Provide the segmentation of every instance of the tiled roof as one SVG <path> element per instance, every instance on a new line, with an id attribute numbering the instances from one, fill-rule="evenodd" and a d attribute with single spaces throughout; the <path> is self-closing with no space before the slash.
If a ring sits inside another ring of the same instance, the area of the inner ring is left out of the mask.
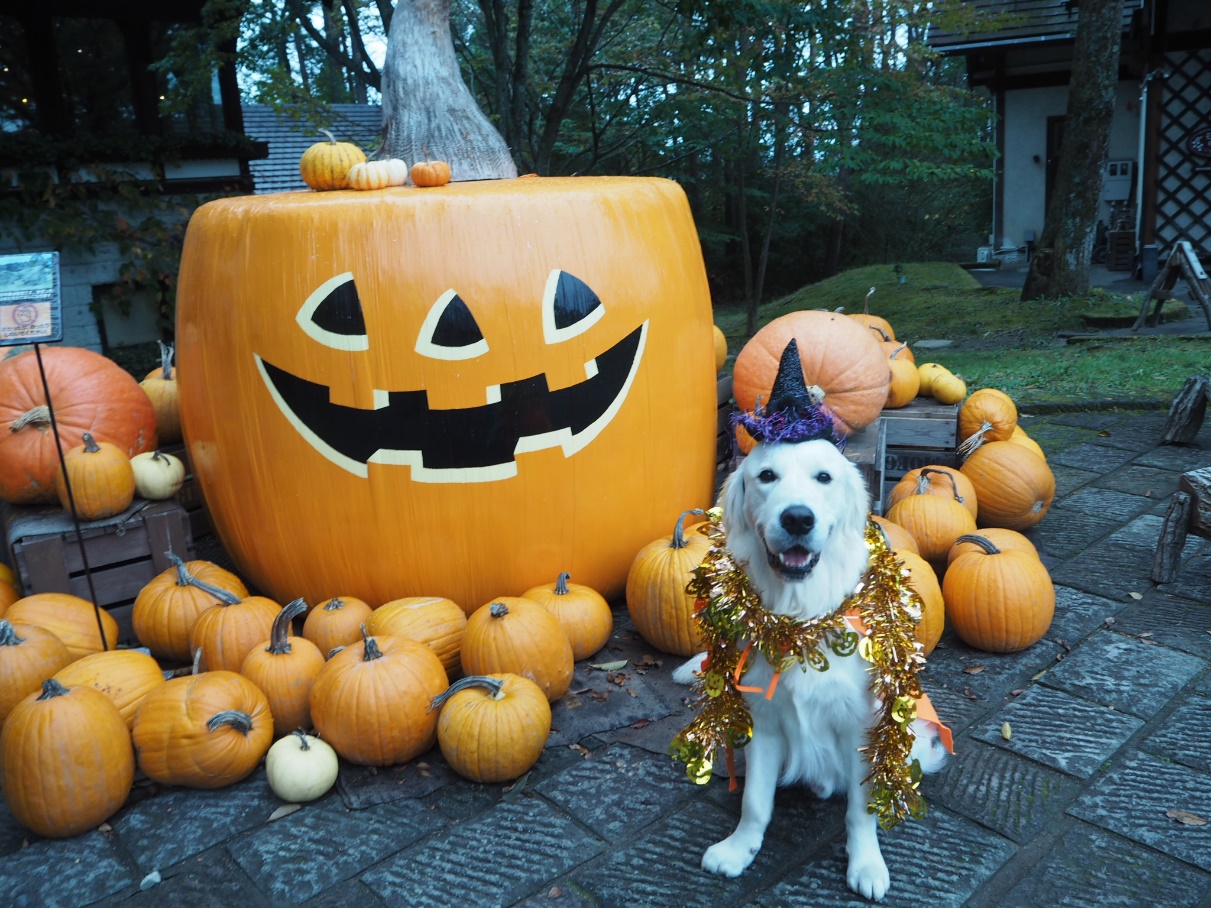
<path id="1" fill-rule="evenodd" d="M 268 105 L 243 105 L 244 131 L 251 138 L 268 143 L 269 153 L 267 158 L 248 162 L 258 194 L 286 191 L 307 189 L 299 174 L 299 160 L 306 149 L 318 141 L 324 141 L 320 128 L 328 129 L 338 141 L 347 141 L 366 149 L 376 146 L 381 136 L 381 107 L 374 105 L 334 104 L 329 106 L 330 114 L 323 123 L 315 124 L 278 114 Z"/>
<path id="2" fill-rule="evenodd" d="M 927 40 L 930 45 L 944 52 L 955 52 L 980 48 L 1051 41 L 1071 40 L 1075 33 L 1080 4 L 1074 0 L 966 0 L 966 8 L 990 19 L 989 23 L 968 32 L 960 32 L 931 28 Z M 1122 28 L 1125 33 L 1130 30 L 1132 18 L 1136 11 L 1142 8 L 1144 0 L 1122 0 Z"/>

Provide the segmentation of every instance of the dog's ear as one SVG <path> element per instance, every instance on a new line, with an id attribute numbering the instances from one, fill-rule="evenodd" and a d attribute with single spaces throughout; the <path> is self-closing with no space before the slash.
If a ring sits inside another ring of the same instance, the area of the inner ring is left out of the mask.
<path id="1" fill-rule="evenodd" d="M 720 500 L 723 506 L 723 527 L 729 535 L 743 518 L 745 486 L 744 476 L 742 468 L 736 470 L 728 476 L 720 493 Z"/>

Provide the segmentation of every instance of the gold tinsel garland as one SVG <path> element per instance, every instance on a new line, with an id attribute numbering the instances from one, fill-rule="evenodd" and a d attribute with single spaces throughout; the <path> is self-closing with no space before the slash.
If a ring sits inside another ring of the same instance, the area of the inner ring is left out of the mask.
<path id="1" fill-rule="evenodd" d="M 824 672 L 829 666 L 825 648 L 841 657 L 856 651 L 871 664 L 871 689 L 881 705 L 867 745 L 860 748 L 871 765 L 869 810 L 877 814 L 882 828 L 890 828 L 905 818 L 923 816 L 926 807 L 918 789 L 921 776 L 918 762 L 909 759 L 914 736 L 908 726 L 916 716 L 916 701 L 922 696 L 917 675 L 924 661 L 921 645 L 915 640 L 915 628 L 921 616 L 922 601 L 905 581 L 901 565 L 889 549 L 881 530 L 872 520 L 866 528 L 865 540 L 871 554 L 869 568 L 855 592 L 833 613 L 804 622 L 765 611 L 744 570 L 727 549 L 720 508 L 708 510 L 708 522 L 700 530 L 712 540 L 711 548 L 686 589 L 700 599 L 697 619 L 708 653 L 702 668 L 702 686 L 696 718 L 673 740 L 669 754 L 686 765 L 689 777 L 701 785 L 710 780 L 715 755 L 723 750 L 731 766 L 731 749 L 746 745 L 752 736 L 752 718 L 741 692 L 758 690 L 740 682 L 750 649 L 758 650 L 777 672 L 764 694 L 771 697 L 780 673 L 795 665 Z M 862 636 L 852 629 L 847 613 L 865 626 Z"/>

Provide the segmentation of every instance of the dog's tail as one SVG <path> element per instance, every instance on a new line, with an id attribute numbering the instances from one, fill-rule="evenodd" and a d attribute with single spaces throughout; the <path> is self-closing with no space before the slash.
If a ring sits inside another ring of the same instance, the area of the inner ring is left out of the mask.
<path id="1" fill-rule="evenodd" d="M 911 751 L 910 758 L 918 760 L 922 772 L 927 774 L 936 772 L 942 768 L 948 760 L 949 756 L 936 729 L 930 724 L 922 720 L 918 719 L 912 722 L 911 728 L 915 738 Z"/>
<path id="2" fill-rule="evenodd" d="M 672 677 L 675 682 L 686 685 L 691 685 L 697 682 L 697 673 L 700 672 L 702 664 L 706 657 L 706 653 L 699 653 L 673 671 Z"/>

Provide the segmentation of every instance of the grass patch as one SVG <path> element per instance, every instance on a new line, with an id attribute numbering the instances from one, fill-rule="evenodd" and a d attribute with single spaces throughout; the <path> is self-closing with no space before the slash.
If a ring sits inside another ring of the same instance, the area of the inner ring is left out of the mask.
<path id="1" fill-rule="evenodd" d="M 961 266 L 938 262 L 903 264 L 906 283 L 900 284 L 891 265 L 868 266 L 850 270 L 761 306 L 757 327 L 787 313 L 808 308 L 860 312 L 869 289 L 873 288 L 868 310 L 889 320 L 900 340 L 948 339 L 956 342 L 953 348 L 916 350 L 918 362 L 937 361 L 963 376 L 971 387 L 997 387 L 1016 397 L 1055 400 L 1087 398 L 1170 398 L 1192 374 L 1205 373 L 1211 357 L 1211 337 L 1191 339 L 1157 336 L 1064 344 L 1062 337 L 1110 327 L 1129 327 L 1138 315 L 1142 300 L 1095 288 L 1085 297 L 1052 301 L 1020 301 L 1018 289 L 984 287 Z M 728 340 L 733 359 L 747 340 L 743 306 L 717 308 L 714 318 Z M 1170 300 L 1161 311 L 1166 320 L 1188 317 L 1190 309 L 1182 302 Z"/>

